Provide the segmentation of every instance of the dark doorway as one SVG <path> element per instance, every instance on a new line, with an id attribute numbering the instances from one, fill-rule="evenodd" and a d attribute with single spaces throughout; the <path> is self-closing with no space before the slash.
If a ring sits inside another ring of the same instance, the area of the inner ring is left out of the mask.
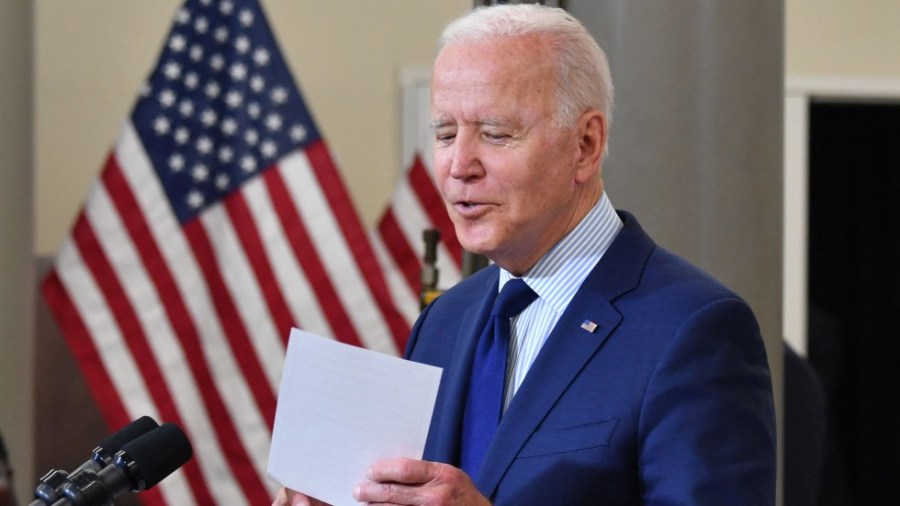
<path id="1" fill-rule="evenodd" d="M 835 451 L 825 472 L 826 488 L 842 485 L 852 505 L 893 504 L 900 495 L 900 324 L 900 133 L 900 103 L 813 102 L 810 106 L 809 352 L 810 360 L 821 375 L 829 403 L 828 420 Z M 848 504 L 833 501 L 839 494 L 824 497 L 821 504 Z"/>

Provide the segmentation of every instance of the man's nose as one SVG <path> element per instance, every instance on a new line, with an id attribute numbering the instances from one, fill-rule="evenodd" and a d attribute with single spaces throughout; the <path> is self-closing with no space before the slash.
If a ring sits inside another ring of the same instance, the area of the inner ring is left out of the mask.
<path id="1" fill-rule="evenodd" d="M 468 179 L 480 177 L 484 174 L 484 170 L 478 150 L 476 139 L 471 135 L 459 133 L 456 138 L 453 144 L 453 151 L 450 170 L 451 177 L 458 179 Z"/>

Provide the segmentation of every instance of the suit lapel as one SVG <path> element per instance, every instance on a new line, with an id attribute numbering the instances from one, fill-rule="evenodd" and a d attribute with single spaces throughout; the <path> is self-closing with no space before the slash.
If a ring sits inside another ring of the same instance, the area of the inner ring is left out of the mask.
<path id="1" fill-rule="evenodd" d="M 478 488 L 490 497 L 494 495 L 496 488 L 519 452 L 572 382 L 599 350 L 621 321 L 621 315 L 612 304 L 613 300 L 636 286 L 641 272 L 654 245 L 630 214 L 620 213 L 625 225 L 607 252 L 585 281 L 552 331 L 503 418 L 476 481 Z M 593 332 L 580 327 L 585 320 L 597 324 Z"/>

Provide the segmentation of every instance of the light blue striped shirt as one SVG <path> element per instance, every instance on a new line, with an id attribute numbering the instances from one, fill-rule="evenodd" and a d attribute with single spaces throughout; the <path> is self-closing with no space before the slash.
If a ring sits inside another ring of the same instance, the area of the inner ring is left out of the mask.
<path id="1" fill-rule="evenodd" d="M 578 225 L 543 256 L 522 278 L 539 297 L 516 317 L 511 320 L 511 334 L 508 365 L 506 374 L 505 409 L 520 386 L 553 328 L 585 279 L 609 247 L 623 225 L 604 191 L 598 202 Z M 499 278 L 499 288 L 515 276 L 501 268 Z"/>

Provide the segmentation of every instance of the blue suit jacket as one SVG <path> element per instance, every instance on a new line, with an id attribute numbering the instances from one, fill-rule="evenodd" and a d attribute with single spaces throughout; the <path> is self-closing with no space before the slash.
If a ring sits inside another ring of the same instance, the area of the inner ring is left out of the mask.
<path id="1" fill-rule="evenodd" d="M 743 300 L 701 271 L 653 243 L 630 214 L 620 213 L 625 227 L 584 283 L 559 321 L 503 417 L 479 475 L 473 478 L 479 489 L 497 505 L 774 505 L 776 464 L 775 421 L 771 383 L 764 347 L 754 315 Z M 458 465 L 460 428 L 475 341 L 485 323 L 498 283 L 498 268 L 491 265 L 446 292 L 422 313 L 412 332 L 406 357 L 445 368 L 424 459 Z M 580 328 L 585 319 L 598 324 L 593 333 Z"/>

